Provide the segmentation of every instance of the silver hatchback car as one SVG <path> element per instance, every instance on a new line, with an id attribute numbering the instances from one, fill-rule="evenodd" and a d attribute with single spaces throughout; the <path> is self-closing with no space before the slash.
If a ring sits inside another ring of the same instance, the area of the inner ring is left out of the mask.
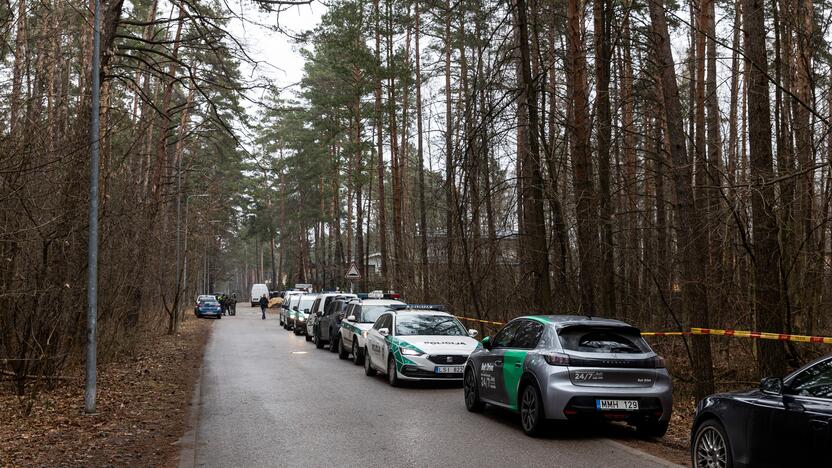
<path id="1" fill-rule="evenodd" d="M 481 411 L 486 403 L 507 408 L 519 413 L 524 432 L 533 436 L 541 431 L 547 420 L 576 420 L 580 419 L 621 420 L 635 426 L 644 437 L 662 437 L 666 432 L 672 411 L 672 390 L 671 379 L 662 358 L 657 355 L 642 338 L 638 329 L 621 321 L 583 316 L 525 316 L 510 321 L 492 338 L 487 336 L 466 362 L 464 373 L 464 394 L 466 406 L 472 412 Z"/>

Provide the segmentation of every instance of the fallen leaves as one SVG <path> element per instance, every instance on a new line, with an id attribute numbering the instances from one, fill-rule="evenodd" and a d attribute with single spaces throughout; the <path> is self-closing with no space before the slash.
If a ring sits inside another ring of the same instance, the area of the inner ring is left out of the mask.
<path id="1" fill-rule="evenodd" d="M 154 466 L 176 466 L 178 458 L 177 440 L 183 433 L 193 385 L 198 378 L 203 349 L 213 322 L 189 317 L 182 324 L 181 332 L 175 336 L 146 336 L 137 344 L 136 351 L 99 368 L 97 408 L 100 413 L 86 416 L 83 412 L 83 368 L 67 372 L 71 378 L 63 382 L 61 387 L 38 396 L 28 417 L 22 415 L 20 397 L 0 392 L 0 466 L 114 466 L 131 465 Z"/>

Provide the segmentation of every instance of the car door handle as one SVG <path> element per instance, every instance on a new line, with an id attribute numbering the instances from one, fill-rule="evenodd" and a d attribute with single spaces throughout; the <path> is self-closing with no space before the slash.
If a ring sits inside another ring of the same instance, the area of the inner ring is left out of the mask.
<path id="1" fill-rule="evenodd" d="M 496 367 L 498 367 L 502 366 L 503 362 L 504 361 L 496 360 L 498 361 L 494 361 L 496 362 L 494 363 Z"/>
<path id="2" fill-rule="evenodd" d="M 828 428 L 829 426 L 829 422 L 825 420 L 819 419 L 810 419 L 810 427 L 815 430 L 824 430 Z"/>

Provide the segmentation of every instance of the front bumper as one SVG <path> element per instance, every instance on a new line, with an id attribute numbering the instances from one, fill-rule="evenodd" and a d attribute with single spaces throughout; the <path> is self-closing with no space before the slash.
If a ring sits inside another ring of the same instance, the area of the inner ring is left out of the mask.
<path id="1" fill-rule="evenodd" d="M 297 319 L 293 321 L 293 331 L 297 334 L 301 335 L 305 335 L 307 331 L 307 327 L 306 326 L 307 324 L 305 320 L 301 321 Z"/>
<path id="2" fill-rule="evenodd" d="M 196 312 L 197 317 L 198 316 L 217 316 L 221 315 L 222 311 L 223 310 L 219 309 L 215 311 L 207 310 L 200 310 Z"/>
<path id="3" fill-rule="evenodd" d="M 396 356 L 398 378 L 405 380 L 456 381 L 461 381 L 463 377 L 464 365 L 468 357 L 467 355 L 450 355 L 432 356 L 427 354 L 420 356 L 407 356 L 409 355 Z M 445 373 L 441 373 L 437 371 L 439 367 L 450 367 L 457 368 L 459 372 Z M 452 356 L 452 362 L 447 362 L 446 356 Z"/>
<path id="4" fill-rule="evenodd" d="M 590 419 L 623 420 L 631 423 L 646 422 L 669 421 L 672 413 L 672 387 L 669 375 L 665 369 L 657 370 L 656 379 L 653 385 L 648 387 L 579 386 L 572 383 L 567 368 L 552 368 L 555 369 L 545 376 L 547 381 L 540 384 L 547 418 L 559 420 Z M 635 400 L 639 402 L 639 410 L 632 411 L 618 410 L 598 410 L 595 402 L 599 399 Z"/>

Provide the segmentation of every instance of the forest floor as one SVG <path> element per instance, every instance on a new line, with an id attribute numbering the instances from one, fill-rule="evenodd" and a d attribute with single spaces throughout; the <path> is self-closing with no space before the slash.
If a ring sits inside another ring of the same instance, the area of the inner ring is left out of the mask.
<path id="1" fill-rule="evenodd" d="M 146 335 L 132 353 L 120 356 L 98 368 L 97 415 L 85 415 L 83 411 L 84 397 L 84 368 L 73 369 L 66 374 L 68 380 L 54 390 L 41 392 L 33 401 L 23 401 L 4 390 L 0 397 L 0 449 L 0 466 L 111 466 L 115 465 L 176 466 L 180 449 L 177 443 L 185 430 L 187 413 L 191 400 L 193 387 L 199 378 L 203 351 L 213 323 L 211 319 L 198 319 L 186 314 L 179 333 L 175 335 Z M 32 405 L 31 413 L 26 417 L 22 408 L 28 404 Z"/>

